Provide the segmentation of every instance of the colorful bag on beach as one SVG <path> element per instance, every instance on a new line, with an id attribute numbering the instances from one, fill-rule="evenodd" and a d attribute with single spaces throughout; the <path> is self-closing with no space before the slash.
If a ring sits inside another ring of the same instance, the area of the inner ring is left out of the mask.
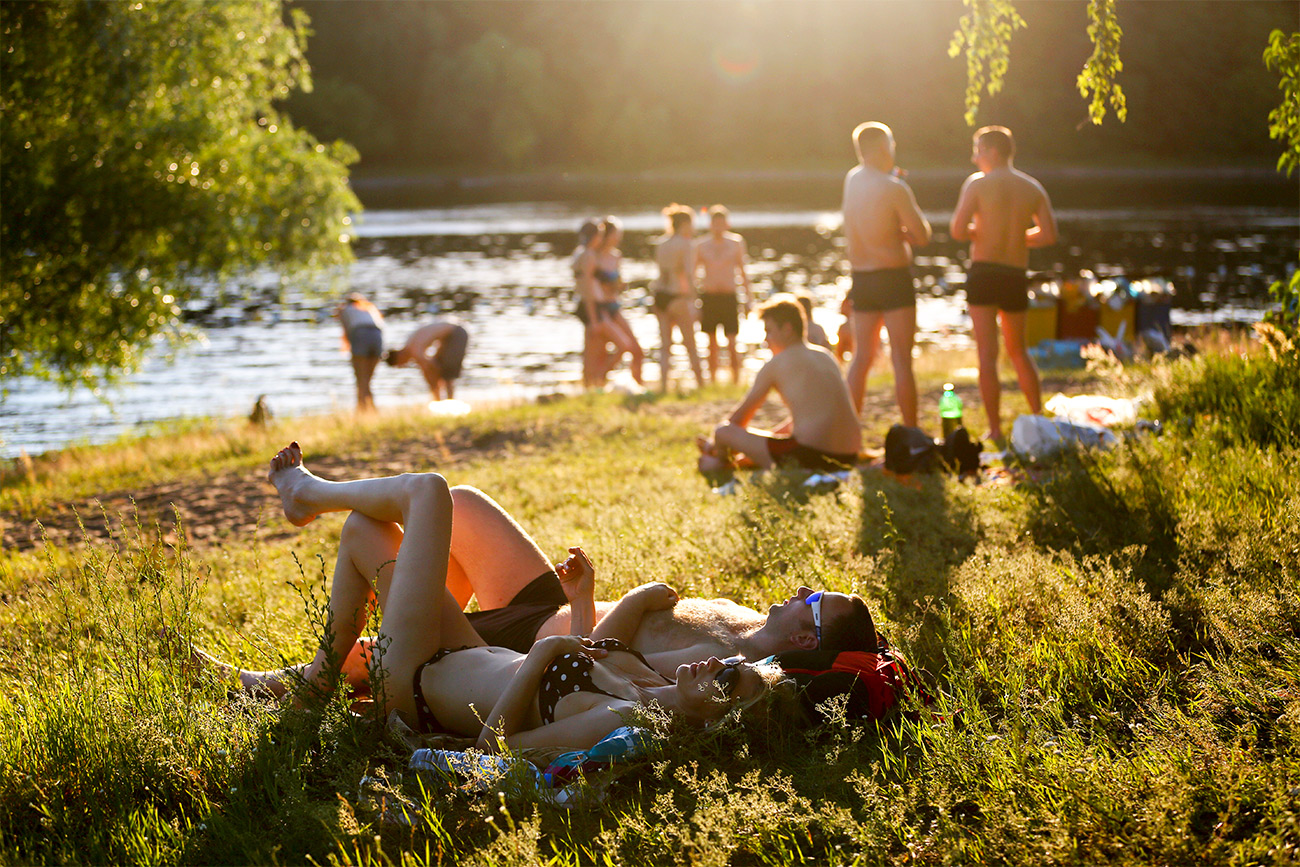
<path id="1" fill-rule="evenodd" d="M 809 715 L 820 722 L 828 722 L 827 709 L 837 703 L 830 700 L 845 696 L 844 719 L 849 722 L 883 720 L 894 711 L 905 695 L 913 695 L 922 705 L 931 705 L 935 699 L 927 690 L 921 678 L 908 664 L 902 654 L 891 648 L 884 637 L 878 635 L 879 646 L 875 652 L 849 651 L 834 654 L 820 650 L 788 651 L 776 655 L 776 662 L 800 685 L 800 699 Z"/>

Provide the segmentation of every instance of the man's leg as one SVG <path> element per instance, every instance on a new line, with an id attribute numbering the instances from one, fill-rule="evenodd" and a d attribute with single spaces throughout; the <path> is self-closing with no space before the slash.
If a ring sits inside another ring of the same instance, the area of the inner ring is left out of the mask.
<path id="1" fill-rule="evenodd" d="M 979 374 L 979 389 L 989 423 L 989 437 L 996 440 L 1003 438 L 1000 420 L 1000 385 L 997 366 L 999 354 L 997 308 L 990 305 L 970 305 L 969 312 L 972 322 L 972 328 L 977 347 Z"/>
<path id="2" fill-rule="evenodd" d="M 698 388 L 703 388 L 705 384 L 700 357 L 699 357 L 694 316 L 689 309 L 677 312 L 674 317 Z M 675 304 L 684 308 L 687 302 L 678 300 Z"/>
<path id="3" fill-rule="evenodd" d="M 768 448 L 769 437 L 729 422 L 718 426 L 715 430 L 713 439 L 714 447 L 722 446 L 744 454 L 757 466 L 764 469 L 772 468 L 774 462 Z"/>
<path id="4" fill-rule="evenodd" d="M 1015 369 L 1020 388 L 1028 403 L 1031 413 L 1038 414 L 1042 413 L 1040 380 L 1035 366 L 1027 351 L 1025 332 L 1026 328 L 1027 314 L 1023 312 L 1000 311 L 1000 318 L 1005 346 L 1009 357 Z"/>
<path id="5" fill-rule="evenodd" d="M 719 352 L 720 354 L 719 341 L 717 335 L 717 328 L 715 327 L 706 332 L 708 340 L 708 351 L 707 362 L 711 382 L 717 384 L 718 378 Z"/>
<path id="6" fill-rule="evenodd" d="M 854 310 L 852 317 L 854 342 L 854 349 L 846 380 L 856 413 L 860 413 L 869 371 L 879 349 L 881 326 L 883 322 L 883 314 L 875 311 L 862 312 Z"/>
<path id="7" fill-rule="evenodd" d="M 661 392 L 666 393 L 668 389 L 671 369 L 672 322 L 667 311 L 656 311 L 660 329 L 660 357 L 661 379 Z"/>
<path id="8" fill-rule="evenodd" d="M 895 381 L 896 398 L 905 426 L 918 427 L 917 393 L 912 364 L 912 354 L 915 332 L 915 306 L 909 306 L 888 311 L 883 314 L 883 322 L 889 336 L 891 357 Z"/>
<path id="9" fill-rule="evenodd" d="M 737 332 L 734 332 L 726 334 L 727 346 L 733 383 L 738 383 L 740 380 L 740 373 L 742 360 L 740 351 L 737 344 Z"/>

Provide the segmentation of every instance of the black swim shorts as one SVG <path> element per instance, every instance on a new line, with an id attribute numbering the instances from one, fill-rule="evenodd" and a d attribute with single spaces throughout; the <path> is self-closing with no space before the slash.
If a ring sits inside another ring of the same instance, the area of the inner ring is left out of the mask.
<path id="1" fill-rule="evenodd" d="M 653 302 L 650 308 L 656 313 L 666 313 L 670 305 L 682 295 L 678 293 L 666 290 L 655 290 L 653 293 Z"/>
<path id="2" fill-rule="evenodd" d="M 468 337 L 466 330 L 460 326 L 454 326 L 451 332 L 441 342 L 435 356 L 443 380 L 455 380 L 460 376 L 467 347 Z"/>
<path id="3" fill-rule="evenodd" d="M 706 292 L 700 295 L 701 302 L 700 329 L 704 334 L 714 334 L 720 326 L 724 334 L 729 337 L 736 335 L 739 327 L 738 302 L 734 293 Z"/>
<path id="4" fill-rule="evenodd" d="M 903 267 L 868 271 L 853 271 L 849 298 L 855 312 L 881 312 L 895 309 L 915 306 L 915 294 L 914 281 L 910 267 Z"/>
<path id="5" fill-rule="evenodd" d="M 1001 310 L 1009 312 L 1024 312 L 1028 305 L 1028 277 L 1025 269 L 998 263 L 982 262 L 972 262 L 967 270 L 966 293 L 968 305 L 994 306 Z"/>
<path id="6" fill-rule="evenodd" d="M 466 614 L 469 622 L 488 645 L 509 648 L 526 654 L 535 642 L 538 629 L 568 601 L 556 573 L 550 570 L 537 577 L 518 593 L 505 607 Z"/>
<path id="7" fill-rule="evenodd" d="M 768 439 L 767 445 L 769 454 L 777 465 L 794 466 L 818 472 L 836 472 L 852 468 L 857 460 L 857 454 L 840 454 L 828 452 L 801 444 L 792 437 L 773 437 Z"/>

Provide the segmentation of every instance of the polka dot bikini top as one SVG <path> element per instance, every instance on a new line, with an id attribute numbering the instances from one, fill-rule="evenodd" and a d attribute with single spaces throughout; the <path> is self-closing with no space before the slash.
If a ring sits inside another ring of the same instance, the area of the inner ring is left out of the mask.
<path id="1" fill-rule="evenodd" d="M 595 685 L 592 676 L 595 659 L 584 652 L 579 651 L 558 656 L 542 674 L 538 692 L 538 703 L 541 720 L 545 725 L 554 722 L 556 706 L 561 698 L 577 692 L 594 692 L 623 701 L 631 700 L 605 691 Z M 632 653 L 644 664 L 650 667 L 644 656 L 617 639 L 607 638 L 593 643 L 595 648 Z"/>

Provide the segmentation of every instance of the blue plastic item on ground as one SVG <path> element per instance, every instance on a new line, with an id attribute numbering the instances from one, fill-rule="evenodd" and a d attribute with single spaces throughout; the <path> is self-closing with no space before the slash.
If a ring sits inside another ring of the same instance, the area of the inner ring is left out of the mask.
<path id="1" fill-rule="evenodd" d="M 1040 368 L 1061 369 L 1082 368 L 1085 363 L 1080 351 L 1085 341 L 1077 339 L 1042 340 L 1038 345 L 1028 349 L 1030 356 Z"/>

